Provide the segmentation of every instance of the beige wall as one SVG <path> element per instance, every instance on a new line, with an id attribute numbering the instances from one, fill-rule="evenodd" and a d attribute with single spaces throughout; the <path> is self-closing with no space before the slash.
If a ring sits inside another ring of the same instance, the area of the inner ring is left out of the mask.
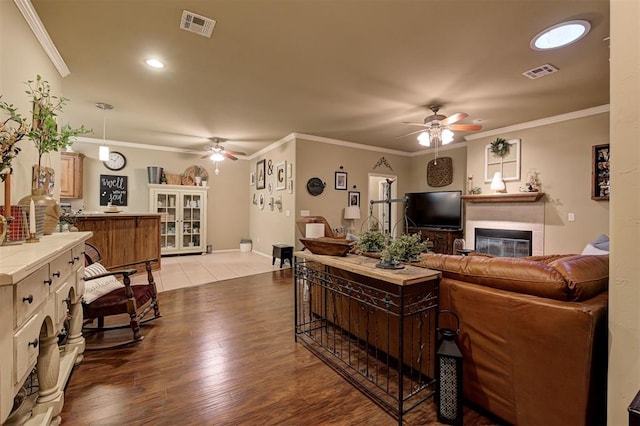
<path id="1" fill-rule="evenodd" d="M 243 160 L 232 161 L 228 160 L 219 163 L 219 174 L 215 176 L 213 163 L 207 159 L 201 159 L 200 155 L 135 147 L 112 145 L 111 149 L 125 155 L 127 163 L 123 170 L 114 172 L 107 169 L 98 158 L 98 144 L 77 142 L 73 146 L 73 150 L 85 154 L 83 184 L 83 200 L 71 200 L 72 207 L 77 209 L 82 208 L 87 211 L 102 211 L 99 201 L 99 177 L 103 174 L 128 176 L 128 203 L 122 210 L 130 212 L 149 212 L 149 196 L 147 170 L 148 165 L 162 167 L 166 173 L 181 174 L 190 166 L 199 165 L 207 171 L 209 177 L 208 182 L 209 190 L 207 194 L 208 202 L 207 244 L 211 244 L 214 250 L 238 249 L 241 238 L 248 236 L 249 212 L 245 207 L 249 202 L 247 186 L 248 179 L 249 161 Z"/>
<path id="2" fill-rule="evenodd" d="M 271 160 L 273 171 L 272 175 L 266 174 L 266 188 L 258 190 L 255 185 L 249 186 L 249 171 L 244 176 L 244 187 L 250 189 L 247 203 L 250 221 L 249 232 L 253 245 L 253 250 L 271 257 L 273 244 L 285 244 L 294 245 L 295 213 L 295 193 L 289 193 L 288 189 L 276 190 L 276 164 L 284 162 L 292 164 L 294 180 L 299 166 L 295 160 L 296 146 L 294 138 L 290 136 L 277 143 L 273 144 L 271 148 L 250 161 L 249 170 L 255 173 L 257 161 L 264 160 L 266 164 Z M 265 198 L 265 207 L 261 210 L 258 204 L 253 204 L 253 198 L 257 199 L 261 193 Z M 282 200 L 282 209 L 280 210 L 274 205 L 273 210 L 269 204 L 272 198 L 275 202 L 280 196 Z M 272 191 L 268 191 L 268 183 L 271 183 Z M 290 179 L 286 177 L 287 184 Z"/>
<path id="3" fill-rule="evenodd" d="M 545 210 L 545 254 L 560 253 L 580 253 L 588 242 L 592 241 L 600 234 L 608 234 L 609 210 L 609 202 L 590 200 L 592 145 L 609 143 L 609 114 L 605 113 L 500 135 L 507 140 L 521 138 L 521 180 L 506 182 L 508 193 L 515 193 L 525 181 L 529 170 L 533 169 L 538 171 L 542 186 L 542 191 L 546 193 Z M 484 147 L 494 140 L 494 136 L 468 142 L 467 172 L 474 177 L 474 185 L 482 187 L 482 193 L 490 193 L 489 183 L 484 183 Z M 575 213 L 575 222 L 568 222 L 568 213 Z"/>
<path id="4" fill-rule="evenodd" d="M 627 408 L 640 388 L 640 182 L 640 108 L 638 102 L 640 94 L 640 4 L 637 0 L 611 0 L 611 140 L 612 154 L 611 241 L 609 333 L 610 345 L 608 397 L 608 424 L 613 425 L 628 425 Z"/>
<path id="5" fill-rule="evenodd" d="M 0 4 L 0 94 L 4 101 L 15 106 L 23 117 L 28 118 L 31 114 L 31 107 L 28 96 L 24 93 L 27 87 L 24 83 L 29 80 L 34 80 L 38 74 L 50 83 L 52 94 L 60 94 L 62 79 L 26 23 L 13 1 L 2 0 Z M 13 169 L 11 184 L 11 200 L 14 205 L 23 197 L 31 193 L 31 168 L 33 164 L 37 164 L 37 153 L 32 142 L 25 138 L 17 144 L 22 150 L 12 163 Z M 59 153 L 42 156 L 44 165 L 59 169 Z M 4 200 L 4 185 L 0 185 L 0 193 Z M 53 195 L 59 194 L 59 187 Z M 78 123 L 69 123 L 75 127 Z M 61 121 L 65 123 L 64 114 Z"/>
<path id="6" fill-rule="evenodd" d="M 369 199 L 368 188 L 369 174 L 377 174 L 397 176 L 397 194 L 401 195 L 408 191 L 410 184 L 410 161 L 409 157 L 386 152 L 361 149 L 349 144 L 337 144 L 317 142 L 305 139 L 296 139 L 296 161 L 298 165 L 296 176 L 295 189 L 297 195 L 295 216 L 299 218 L 301 210 L 309 210 L 310 214 L 324 216 L 333 228 L 348 227 L 352 225 L 343 219 L 349 190 L 361 192 L 361 220 L 356 220 L 353 226 L 358 231 L 369 214 Z M 326 183 L 325 191 L 320 196 L 311 196 L 306 189 L 306 182 L 313 177 L 318 177 Z M 347 172 L 347 191 L 341 190 L 335 190 L 334 181 L 336 171 L 340 171 L 342 166 L 342 171 Z M 382 157 L 386 159 L 392 170 L 384 166 L 373 168 Z M 298 232 L 296 239 L 302 237 Z M 399 211 L 397 203 L 394 207 Z"/>

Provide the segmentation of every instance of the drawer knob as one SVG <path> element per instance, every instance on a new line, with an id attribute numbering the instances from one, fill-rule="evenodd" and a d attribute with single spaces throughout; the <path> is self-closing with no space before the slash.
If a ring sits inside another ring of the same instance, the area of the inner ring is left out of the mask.
<path id="1" fill-rule="evenodd" d="M 23 302 L 26 302 L 30 304 L 33 302 L 33 295 L 30 294 L 29 296 L 25 297 L 22 298 Z"/>
<path id="2" fill-rule="evenodd" d="M 61 272 L 59 271 L 55 272 L 52 275 L 55 277 L 59 278 L 61 276 Z"/>
<path id="3" fill-rule="evenodd" d="M 52 280 L 50 279 L 46 279 L 48 280 L 44 280 L 44 284 L 46 284 L 50 286 L 52 284 Z"/>
<path id="4" fill-rule="evenodd" d="M 32 341 L 28 342 L 28 346 L 33 346 L 34 348 L 38 348 L 37 347 L 39 343 L 38 339 L 37 338 Z"/>

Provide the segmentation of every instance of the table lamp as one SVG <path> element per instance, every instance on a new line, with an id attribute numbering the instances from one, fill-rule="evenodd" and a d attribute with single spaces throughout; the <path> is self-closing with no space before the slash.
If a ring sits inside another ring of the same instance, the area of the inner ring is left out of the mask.
<path id="1" fill-rule="evenodd" d="M 351 206 L 345 207 L 344 214 L 344 219 L 347 220 L 351 221 L 351 225 L 352 225 L 349 229 L 349 232 L 352 232 L 353 228 L 352 229 L 353 223 L 353 221 L 356 220 L 360 219 L 360 209 L 357 205 L 353 205 Z"/>

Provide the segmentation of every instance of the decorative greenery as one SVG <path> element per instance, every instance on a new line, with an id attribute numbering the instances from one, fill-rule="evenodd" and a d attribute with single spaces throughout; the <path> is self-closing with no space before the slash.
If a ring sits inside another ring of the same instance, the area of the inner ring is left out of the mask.
<path id="1" fill-rule="evenodd" d="M 0 109 L 8 118 L 0 123 L 0 152 L 1 156 L 0 171 L 8 169 L 10 175 L 13 171 L 11 164 L 13 160 L 21 150 L 16 144 L 26 134 L 27 130 L 26 120 L 19 114 L 14 106 L 1 100 L 0 95 Z M 6 181 L 7 174 L 1 174 L 0 179 Z"/>
<path id="2" fill-rule="evenodd" d="M 506 139 L 498 137 L 491 143 L 490 150 L 494 156 L 502 158 L 509 154 L 511 145 Z"/>
<path id="3" fill-rule="evenodd" d="M 51 95 L 49 82 L 42 79 L 41 75 L 37 75 L 35 80 L 30 80 L 25 83 L 30 89 L 24 92 L 31 97 L 33 108 L 33 122 L 31 128 L 27 133 L 27 137 L 33 141 L 38 152 L 38 170 L 41 170 L 41 159 L 43 154 L 63 149 L 72 144 L 71 138 L 83 134 L 91 132 L 91 129 L 86 129 L 83 124 L 80 128 L 73 128 L 67 124 L 60 127 L 58 125 L 57 118 L 68 100 L 67 98 Z"/>
<path id="4" fill-rule="evenodd" d="M 378 230 L 369 230 L 363 232 L 358 236 L 357 247 L 357 253 L 360 254 L 367 252 L 380 252 L 388 243 L 388 237 L 382 232 Z"/>
<path id="5" fill-rule="evenodd" d="M 427 251 L 427 244 L 421 240 L 421 234 L 417 233 L 412 235 L 401 235 L 393 239 L 380 253 L 382 262 L 395 262 L 393 263 L 415 261 L 419 259 L 419 254 Z"/>

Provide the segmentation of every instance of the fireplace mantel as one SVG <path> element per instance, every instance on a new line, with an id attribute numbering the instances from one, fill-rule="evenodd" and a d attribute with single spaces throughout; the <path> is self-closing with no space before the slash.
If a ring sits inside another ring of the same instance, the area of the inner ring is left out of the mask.
<path id="1" fill-rule="evenodd" d="M 526 202 L 535 202 L 543 198 L 545 194 L 544 192 L 520 192 L 518 193 L 487 194 L 471 195 L 463 195 L 462 198 L 465 202 L 476 203 L 503 203 Z"/>

